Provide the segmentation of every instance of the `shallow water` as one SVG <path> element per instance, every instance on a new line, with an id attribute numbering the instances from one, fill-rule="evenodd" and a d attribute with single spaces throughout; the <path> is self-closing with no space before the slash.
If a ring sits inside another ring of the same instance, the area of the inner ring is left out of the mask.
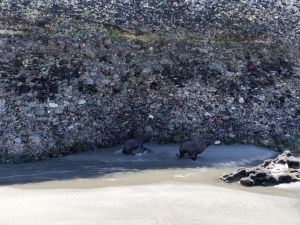
<path id="1" fill-rule="evenodd" d="M 124 156 L 120 150 L 120 146 L 95 152 L 88 152 L 42 162 L 16 165 L 0 165 L 0 179 L 2 187 L 0 185 L 0 222 L 6 225 L 98 225 L 100 220 L 103 225 L 117 224 L 119 225 L 150 224 L 174 225 L 179 224 L 232 224 L 264 224 L 267 220 L 270 225 L 280 224 L 300 225 L 300 186 L 295 184 L 276 187 L 260 187 L 248 188 L 235 184 L 227 184 L 217 179 L 223 174 L 234 170 L 241 166 L 251 166 L 267 158 L 276 157 L 276 152 L 267 149 L 245 145 L 221 146 L 211 146 L 195 161 L 177 158 L 178 145 L 169 144 L 165 145 L 150 144 L 146 146 L 153 152 L 136 156 Z"/>
<path id="2" fill-rule="evenodd" d="M 196 161 L 193 161 L 188 158 L 184 159 L 178 159 L 176 155 L 178 151 L 179 146 L 174 144 L 159 145 L 155 144 L 147 144 L 146 146 L 153 152 L 136 156 L 123 155 L 121 151 L 121 146 L 100 150 L 96 152 L 87 152 L 48 160 L 34 163 L 18 164 L 0 164 L 0 185 L 17 184 L 22 184 L 38 182 L 74 179 L 95 178 L 111 173 L 120 172 L 137 171 L 153 169 L 158 169 L 210 167 L 210 168 L 223 167 L 223 168 L 242 165 L 252 164 L 256 161 L 262 160 L 273 156 L 277 153 L 262 148 L 245 145 L 221 146 L 211 146 L 207 148 L 205 152 L 200 155 Z"/>

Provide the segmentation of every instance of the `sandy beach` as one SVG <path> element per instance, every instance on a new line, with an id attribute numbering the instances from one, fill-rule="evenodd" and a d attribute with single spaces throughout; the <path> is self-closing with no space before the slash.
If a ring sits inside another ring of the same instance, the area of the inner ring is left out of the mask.
<path id="1" fill-rule="evenodd" d="M 1 224 L 10 225 L 96 225 L 100 224 L 107 225 L 132 225 L 145 224 L 149 225 L 160 224 L 165 225 L 172 224 L 205 224 L 209 225 L 230 224 L 250 224 L 265 224 L 266 220 L 271 225 L 280 225 L 284 224 L 295 225 L 300 224 L 300 214 L 299 199 L 258 194 L 232 189 L 215 187 L 210 185 L 194 184 L 158 184 L 154 185 L 144 185 L 113 187 L 97 189 L 72 189 L 50 190 L 24 190 L 4 188 L 0 190 L 1 203 L 0 204 L 1 212 L 0 216 Z"/>
<path id="2" fill-rule="evenodd" d="M 136 225 L 216 225 L 223 224 L 234 225 L 258 225 L 262 224 L 275 225 L 300 225 L 300 195 L 299 186 L 267 187 L 244 188 L 237 184 L 226 184 L 217 179 L 222 173 L 233 170 L 246 156 L 251 161 L 260 157 L 265 158 L 275 153 L 267 150 L 254 147 L 246 147 L 248 155 L 242 154 L 244 146 L 237 146 L 229 148 L 218 146 L 211 146 L 202 157 L 207 159 L 205 165 L 189 168 L 190 160 L 184 160 L 186 168 L 173 168 L 147 169 L 131 171 L 121 171 L 110 173 L 95 177 L 88 177 L 69 179 L 52 180 L 41 182 L 25 182 L 8 185 L 1 185 L 0 190 L 0 217 L 1 225 Z M 72 156 L 63 160 L 73 160 L 82 158 L 85 162 L 89 162 L 89 153 L 84 155 Z M 138 161 L 145 160 L 156 157 L 159 153 L 155 151 L 154 156 L 142 156 L 125 160 Z M 166 158 L 171 157 L 174 146 L 165 146 L 169 151 L 164 152 Z M 222 154 L 227 154 L 227 160 L 220 162 L 218 167 L 215 163 Z M 122 157 L 116 150 L 110 157 Z M 231 152 L 239 152 L 230 158 Z M 30 180 L 30 174 L 26 174 L 28 179 Z M 21 177 L 20 173 L 13 176 Z M 51 166 L 56 167 L 54 161 Z M 39 173 L 45 174 L 45 170 Z M 91 159 L 95 159 L 94 155 Z"/>

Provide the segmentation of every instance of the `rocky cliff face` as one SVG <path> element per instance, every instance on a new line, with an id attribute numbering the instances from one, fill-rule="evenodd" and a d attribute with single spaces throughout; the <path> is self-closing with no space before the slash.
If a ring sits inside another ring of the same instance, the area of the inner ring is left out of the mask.
<path id="1" fill-rule="evenodd" d="M 300 4 L 295 1 L 195 1 L 189 0 L 160 1 L 74 0 L 46 1 L 20 0 L 14 1 L 2 0 L 0 4 L 0 143 L 0 160 L 5 161 L 37 160 L 66 153 L 120 143 L 128 137 L 148 133 L 157 141 L 179 141 L 189 138 L 217 138 L 229 142 L 245 142 L 280 148 L 300 149 L 300 73 L 299 68 Z"/>

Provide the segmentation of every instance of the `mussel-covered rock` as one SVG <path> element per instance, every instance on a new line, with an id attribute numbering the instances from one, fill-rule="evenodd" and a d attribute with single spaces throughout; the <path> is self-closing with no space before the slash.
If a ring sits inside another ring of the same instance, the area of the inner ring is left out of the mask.
<path id="1" fill-rule="evenodd" d="M 241 168 L 234 172 L 223 176 L 219 179 L 229 183 L 236 182 L 240 182 L 241 185 L 246 186 L 268 186 L 275 185 L 283 183 L 287 183 L 300 181 L 300 158 L 294 157 L 290 151 L 284 151 L 283 153 L 277 156 L 277 158 L 265 160 L 262 164 L 252 168 L 247 169 L 245 168 Z"/>

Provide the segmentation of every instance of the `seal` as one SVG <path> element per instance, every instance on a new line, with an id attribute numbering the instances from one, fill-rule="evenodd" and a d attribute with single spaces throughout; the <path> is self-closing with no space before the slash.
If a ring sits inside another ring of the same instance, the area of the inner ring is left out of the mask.
<path id="1" fill-rule="evenodd" d="M 213 141 L 207 140 L 203 140 L 201 141 L 186 141 L 180 145 L 179 152 L 180 153 L 176 155 L 180 158 L 184 158 L 187 154 L 192 160 L 196 160 L 197 159 L 197 155 L 202 153 L 207 147 L 213 143 Z"/>
<path id="2" fill-rule="evenodd" d="M 136 155 L 134 154 L 148 152 L 151 150 L 149 149 L 144 147 L 144 143 L 150 139 L 150 137 L 146 136 L 136 138 L 127 140 L 124 144 L 124 146 L 122 152 L 127 155 Z"/>

